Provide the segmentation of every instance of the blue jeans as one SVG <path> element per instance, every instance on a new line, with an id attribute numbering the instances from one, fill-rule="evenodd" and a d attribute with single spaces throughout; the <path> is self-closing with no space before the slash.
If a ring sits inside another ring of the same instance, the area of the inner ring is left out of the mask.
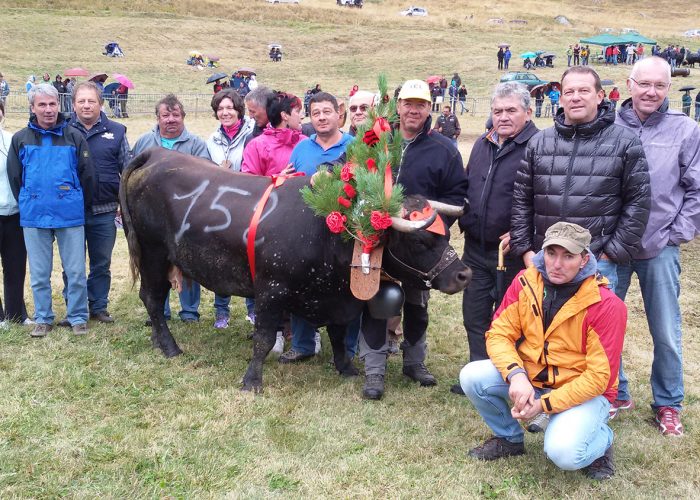
<path id="1" fill-rule="evenodd" d="M 613 441 L 613 434 L 607 423 L 610 404 L 603 396 L 598 396 L 586 402 L 557 414 L 550 414 L 550 422 L 545 432 L 544 441 L 544 451 L 548 458 L 558 467 L 564 470 L 576 470 L 587 466 L 603 455 Z M 524 441 L 524 431 L 518 420 L 511 416 L 508 393 L 509 386 L 490 360 L 481 360 L 467 364 L 460 372 L 460 385 L 482 418 L 496 436 L 515 443 Z"/>
<path id="2" fill-rule="evenodd" d="M 27 251 L 31 277 L 30 281 L 35 305 L 35 321 L 39 323 L 52 324 L 55 318 L 52 308 L 51 275 L 53 264 L 53 242 L 56 238 L 63 269 L 67 278 L 66 294 L 67 310 L 66 319 L 73 325 L 88 323 L 87 285 L 85 271 L 85 235 L 83 225 L 74 227 L 53 229 L 33 228 L 24 227 L 24 238 Z"/>
<path id="3" fill-rule="evenodd" d="M 294 315 L 290 315 L 292 336 L 292 340 L 291 345 L 293 350 L 305 355 L 314 354 L 315 350 L 315 335 L 316 327 L 312 324 L 304 319 Z M 351 359 L 356 355 L 361 323 L 361 314 L 347 326 L 345 340 L 347 356 Z"/>
<path id="4" fill-rule="evenodd" d="M 201 292 L 199 283 L 185 280 L 182 285 L 182 291 L 179 295 L 181 310 L 179 313 L 181 320 L 199 320 L 200 315 L 198 311 L 201 296 Z M 171 318 L 171 313 L 168 295 L 165 302 L 164 309 L 164 314 L 166 318 Z"/>
<path id="5" fill-rule="evenodd" d="M 631 281 L 632 272 L 637 273 L 648 324 L 654 347 L 654 355 L 651 372 L 651 385 L 653 400 L 651 406 L 655 409 L 664 406 L 680 409 L 684 396 L 682 349 L 681 313 L 679 304 L 680 286 L 679 246 L 666 246 L 659 255 L 651 259 L 635 260 L 630 265 L 618 266 L 619 284 L 617 295 L 624 300 Z M 630 400 L 628 381 L 620 364 L 618 398 L 622 400 Z"/>
<path id="6" fill-rule="evenodd" d="M 215 293 L 214 305 L 215 315 L 218 316 L 223 316 L 230 317 L 230 308 L 231 296 L 222 296 Z M 246 309 L 248 314 L 254 313 L 254 299 L 245 298 Z"/>
<path id="7" fill-rule="evenodd" d="M 95 313 L 106 311 L 108 306 L 108 296 L 111 284 L 111 274 L 110 270 L 112 254 L 116 239 L 117 230 L 114 222 L 116 211 L 93 215 L 86 212 L 85 225 L 85 236 L 89 261 L 89 274 L 87 280 L 87 288 L 89 311 Z"/>
<path id="8" fill-rule="evenodd" d="M 609 283 L 608 287 L 611 291 L 616 292 L 618 283 L 618 266 L 615 262 L 608 260 L 597 260 L 597 268 L 598 272 L 608 279 Z"/>

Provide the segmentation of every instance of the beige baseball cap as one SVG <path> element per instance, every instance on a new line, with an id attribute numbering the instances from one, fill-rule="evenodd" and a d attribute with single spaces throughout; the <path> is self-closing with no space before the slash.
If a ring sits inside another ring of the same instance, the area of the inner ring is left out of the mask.
<path id="1" fill-rule="evenodd" d="M 545 233 L 545 238 L 543 244 L 543 248 L 555 245 L 563 247 L 572 254 L 580 254 L 589 248 L 591 241 L 591 235 L 588 230 L 576 224 L 562 221 L 556 223 L 549 227 Z"/>
<path id="2" fill-rule="evenodd" d="M 425 81 L 419 80 L 407 80 L 402 86 L 398 96 L 398 100 L 407 99 L 417 99 L 424 100 L 428 102 L 432 102 L 429 86 Z"/>

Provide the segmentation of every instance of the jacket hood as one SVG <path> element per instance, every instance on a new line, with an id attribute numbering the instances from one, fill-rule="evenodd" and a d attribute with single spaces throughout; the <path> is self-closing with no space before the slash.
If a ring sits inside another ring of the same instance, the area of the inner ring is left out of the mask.
<path id="1" fill-rule="evenodd" d="M 598 106 L 598 112 L 596 118 L 592 121 L 587 123 L 576 125 L 567 125 L 564 121 L 564 111 L 561 107 L 555 118 L 555 127 L 558 133 L 563 136 L 569 138 L 573 137 L 575 134 L 584 137 L 590 137 L 613 124 L 615 120 L 615 109 L 612 103 L 605 98 Z"/>
<path id="2" fill-rule="evenodd" d="M 43 134 L 47 133 L 51 133 L 59 136 L 63 134 L 63 130 L 68 123 L 59 112 L 56 125 L 50 129 L 45 129 L 41 128 L 38 124 L 35 116 L 32 116 L 29 121 L 28 126 L 29 128 L 37 131 Z"/>
<path id="3" fill-rule="evenodd" d="M 583 267 L 571 281 L 570 283 L 578 283 L 583 281 L 587 278 L 596 274 L 597 268 L 597 261 L 593 253 L 589 250 L 588 252 L 589 260 L 587 264 Z M 549 280 L 544 263 L 544 250 L 540 250 L 533 259 L 533 263 L 537 269 L 548 282 Z"/>
<path id="4" fill-rule="evenodd" d="M 296 130 L 288 128 L 274 128 L 268 124 L 263 132 L 264 135 L 274 137 L 276 141 L 282 144 L 286 144 L 295 145 L 304 137 L 300 130 Z"/>

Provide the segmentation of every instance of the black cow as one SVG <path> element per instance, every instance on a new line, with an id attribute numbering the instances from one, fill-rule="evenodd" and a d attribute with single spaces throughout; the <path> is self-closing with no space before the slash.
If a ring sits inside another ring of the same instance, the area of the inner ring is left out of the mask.
<path id="1" fill-rule="evenodd" d="M 700 64 L 700 53 L 696 53 L 686 52 L 685 57 L 685 58 L 682 63 L 682 65 L 687 65 L 694 68 L 696 63 Z"/>
<path id="2" fill-rule="evenodd" d="M 344 339 L 347 324 L 361 313 L 364 303 L 354 298 L 348 288 L 353 245 L 330 233 L 323 218 L 318 217 L 304 204 L 299 191 L 309 180 L 304 177 L 290 178 L 270 194 L 257 231 L 255 254 L 255 281 L 251 276 L 246 249 L 249 223 L 256 205 L 271 182 L 270 178 L 234 173 L 197 158 L 158 148 L 146 151 L 134 159 L 123 174 L 120 196 L 124 226 L 130 252 L 132 275 L 141 277 L 140 295 L 152 322 L 152 341 L 168 358 L 181 353 L 165 321 L 163 308 L 170 286 L 168 275 L 175 265 L 187 277 L 220 294 L 255 298 L 256 323 L 253 338 L 253 356 L 243 380 L 244 390 L 261 391 L 263 361 L 275 342 L 277 328 L 285 311 L 303 317 L 317 325 L 327 325 L 336 368 L 342 375 L 356 375 L 357 371 L 345 354 Z M 414 287 L 434 288 L 447 293 L 455 293 L 465 289 L 472 273 L 458 258 L 445 237 L 424 230 L 432 221 L 411 222 L 399 218 L 385 235 L 384 269 L 392 276 Z M 407 211 L 422 210 L 428 202 L 424 198 L 408 197 L 403 204 Z"/>

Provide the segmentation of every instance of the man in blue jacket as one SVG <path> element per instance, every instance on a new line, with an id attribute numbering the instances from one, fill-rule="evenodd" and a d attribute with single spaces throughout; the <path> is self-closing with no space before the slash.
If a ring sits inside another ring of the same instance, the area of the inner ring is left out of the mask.
<path id="1" fill-rule="evenodd" d="M 80 335 L 87 333 L 88 308 L 85 269 L 85 208 L 92 203 L 94 172 L 87 142 L 79 132 L 60 117 L 58 91 L 50 84 L 41 84 L 32 88 L 28 95 L 32 117 L 27 127 L 14 134 L 8 156 L 8 176 L 12 191 L 19 204 L 20 224 L 23 228 L 28 257 L 35 308 L 35 327 L 31 333 L 31 337 L 44 337 L 51 330 L 54 317 L 52 309 L 50 280 L 53 264 L 53 240 L 57 241 L 66 280 L 67 318 L 75 334 Z"/>
<path id="2" fill-rule="evenodd" d="M 121 172 L 129 160 L 129 146 L 126 136 L 126 127 L 108 119 L 101 110 L 103 98 L 97 86 L 93 82 L 89 81 L 76 85 L 73 95 L 73 105 L 76 113 L 69 124 L 74 127 L 86 138 L 95 169 L 97 181 L 92 203 L 88 208 L 85 215 L 85 236 L 89 258 L 89 272 L 87 283 L 89 313 L 91 318 L 103 323 L 110 323 L 114 321 L 107 309 L 111 278 L 110 270 L 112 253 L 116 239 L 116 227 L 114 222 L 118 206 L 118 196 Z M 59 326 L 68 326 L 67 320 L 65 325 L 59 322 Z"/>

